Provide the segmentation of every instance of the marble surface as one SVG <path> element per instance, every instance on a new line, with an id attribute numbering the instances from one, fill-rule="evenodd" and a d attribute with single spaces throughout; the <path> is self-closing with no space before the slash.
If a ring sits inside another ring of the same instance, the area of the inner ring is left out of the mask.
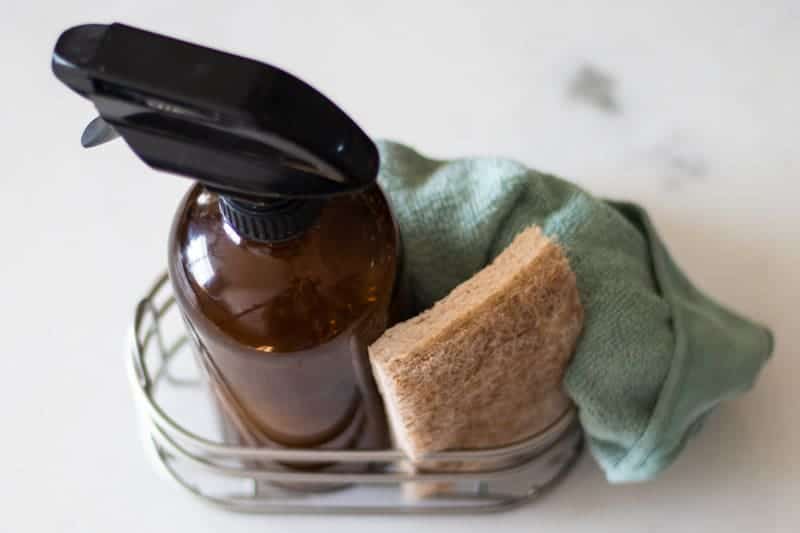
<path id="1" fill-rule="evenodd" d="M 800 152 L 797 148 L 800 119 L 800 4 L 794 1 L 546 2 L 241 2 L 95 1 L 45 2 L 41 0 L 10 5 L 0 22 L 2 30 L 4 171 L 1 176 L 3 249 L 0 265 L 0 317 L 4 357 L 0 358 L 3 475 L 0 484 L 0 531 L 296 531 L 483 531 L 796 531 L 800 520 L 800 429 L 796 409 L 799 368 L 796 312 L 800 258 Z M 699 285 L 729 305 L 774 326 L 778 348 L 753 391 L 721 407 L 672 468 L 654 483 L 610 487 L 587 455 L 562 486 L 537 504 L 510 513 L 485 517 L 441 518 L 235 516 L 206 507 L 159 479 L 141 451 L 122 358 L 123 339 L 135 300 L 164 265 L 165 238 L 175 204 L 188 183 L 147 170 L 120 142 L 86 152 L 78 145 L 79 134 L 93 110 L 59 85 L 49 72 L 49 54 L 59 31 L 76 23 L 117 20 L 271 61 L 303 76 L 335 99 L 373 135 L 408 142 L 435 156 L 502 154 L 574 180 L 602 195 L 632 199 L 648 207 L 679 262 Z"/>

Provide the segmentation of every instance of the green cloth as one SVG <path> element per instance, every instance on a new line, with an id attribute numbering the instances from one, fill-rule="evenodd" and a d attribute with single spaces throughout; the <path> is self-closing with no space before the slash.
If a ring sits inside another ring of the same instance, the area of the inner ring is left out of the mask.
<path id="1" fill-rule="evenodd" d="M 404 251 L 402 282 L 414 296 L 417 311 L 428 307 L 495 258 L 523 228 L 535 224 L 564 247 L 575 273 L 585 313 L 585 326 L 565 378 L 565 388 L 575 403 L 592 452 L 611 483 L 651 479 L 674 460 L 690 435 L 698 430 L 706 414 L 722 400 L 748 390 L 773 349 L 770 331 L 718 305 L 692 286 L 667 252 L 645 211 L 633 204 L 603 201 L 567 181 L 529 169 L 513 161 L 496 158 L 465 159 L 438 161 L 425 158 L 406 146 L 381 141 L 380 184 L 386 192 L 399 223 Z"/>

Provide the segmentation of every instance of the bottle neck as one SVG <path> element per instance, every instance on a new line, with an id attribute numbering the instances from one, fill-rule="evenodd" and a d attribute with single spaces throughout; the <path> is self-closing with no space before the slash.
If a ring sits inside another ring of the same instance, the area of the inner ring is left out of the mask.
<path id="1" fill-rule="evenodd" d="M 317 219 L 324 201 L 317 199 L 289 199 L 259 200 L 249 201 L 220 194 L 219 199 L 220 209 L 225 220 L 235 232 L 244 238 L 258 242 L 271 243 L 278 243 L 296 238 L 303 234 Z"/>

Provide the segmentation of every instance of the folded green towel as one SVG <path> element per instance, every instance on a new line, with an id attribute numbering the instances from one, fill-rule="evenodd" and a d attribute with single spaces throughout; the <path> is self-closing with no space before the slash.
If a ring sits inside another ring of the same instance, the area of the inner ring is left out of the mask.
<path id="1" fill-rule="evenodd" d="M 674 460 L 690 435 L 697 431 L 707 413 L 719 402 L 749 388 L 772 350 L 772 333 L 718 305 L 694 288 L 670 257 L 645 212 L 634 204 L 601 201 L 568 181 L 536 172 L 510 160 L 490 158 L 439 161 L 428 159 L 399 144 L 382 141 L 380 183 L 388 195 L 400 226 L 404 250 L 402 281 L 414 297 L 417 310 L 427 308 L 498 255 L 524 227 L 536 224 L 564 247 L 576 276 L 586 315 L 583 333 L 565 378 L 565 388 L 575 402 L 592 451 L 611 482 L 649 480 Z"/>

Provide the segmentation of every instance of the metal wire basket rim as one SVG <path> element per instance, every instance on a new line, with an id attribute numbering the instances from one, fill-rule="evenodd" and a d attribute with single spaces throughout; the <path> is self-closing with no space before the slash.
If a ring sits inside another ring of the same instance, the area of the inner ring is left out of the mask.
<path id="1" fill-rule="evenodd" d="M 568 474 L 580 456 L 581 440 L 577 452 L 571 456 L 567 464 L 554 477 L 544 484 L 531 487 L 525 495 L 518 495 L 497 493 L 491 494 L 450 494 L 442 496 L 435 495 L 426 497 L 427 504 L 421 507 L 418 502 L 412 502 L 406 505 L 343 505 L 327 506 L 323 509 L 326 514 L 381 515 L 391 514 L 400 515 L 425 514 L 452 515 L 461 515 L 465 513 L 496 513 L 519 507 L 535 499 L 553 488 Z M 187 481 L 171 464 L 171 458 L 159 445 L 156 440 L 150 440 L 150 446 L 161 468 L 170 479 L 193 496 L 208 505 L 232 511 L 253 514 L 318 514 L 321 510 L 318 504 L 298 503 L 293 497 L 276 498 L 266 502 L 247 496 L 215 496 L 205 493 L 195 485 Z M 471 502 L 486 502 L 477 507 L 453 506 L 452 501 Z"/>
<path id="2" fill-rule="evenodd" d="M 390 484 L 415 481 L 428 482 L 488 481 L 502 479 L 525 470 L 536 456 L 530 456 L 511 464 L 458 472 L 424 472 L 381 471 L 366 473 L 327 472 L 323 471 L 305 472 L 287 469 L 277 470 L 278 465 L 263 465 L 258 468 L 234 467 L 215 463 L 207 458 L 198 456 L 185 449 L 156 424 L 151 424 L 151 436 L 160 446 L 170 450 L 200 469 L 228 477 L 253 479 L 269 481 L 305 483 L 343 483 Z M 557 439 L 539 454 L 545 453 L 558 443 Z"/>
<path id="3" fill-rule="evenodd" d="M 394 514 L 406 515 L 419 514 L 458 515 L 471 512 L 490 513 L 500 512 L 519 507 L 537 498 L 557 485 L 570 471 L 580 457 L 581 441 L 579 441 L 578 450 L 570 458 L 565 466 L 552 478 L 544 484 L 531 487 L 523 496 L 497 493 L 491 494 L 450 494 L 441 497 L 436 495 L 425 497 L 429 505 L 421 506 L 416 502 L 401 506 L 370 505 L 346 505 L 326 506 L 323 511 L 327 514 L 355 514 L 359 515 Z M 226 496 L 213 496 L 205 493 L 193 484 L 185 480 L 171 464 L 171 459 L 155 440 L 150 440 L 150 446 L 163 470 L 175 483 L 206 504 L 232 511 L 254 514 L 318 514 L 321 508 L 315 504 L 294 503 L 295 498 L 275 499 L 266 502 L 248 497 Z M 486 502 L 477 507 L 464 507 L 451 505 L 455 501 Z"/>

